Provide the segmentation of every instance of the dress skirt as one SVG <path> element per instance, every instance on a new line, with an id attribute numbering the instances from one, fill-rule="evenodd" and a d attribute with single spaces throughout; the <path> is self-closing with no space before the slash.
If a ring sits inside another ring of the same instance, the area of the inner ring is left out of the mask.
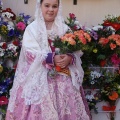
<path id="1" fill-rule="evenodd" d="M 17 92 L 17 97 L 15 102 L 15 106 L 13 112 L 10 112 L 8 109 L 6 115 L 6 120 L 91 120 L 90 114 L 89 111 L 85 98 L 82 88 L 80 88 L 80 91 L 78 91 L 74 88 L 72 84 L 71 77 L 69 76 L 62 75 L 58 75 L 54 78 L 52 78 L 48 76 L 49 92 L 49 93 L 44 99 L 43 97 L 43 102 L 40 104 L 34 105 L 36 104 L 29 105 L 25 105 L 25 102 L 23 98 L 21 98 L 22 88 L 22 87 L 19 88 Z"/>

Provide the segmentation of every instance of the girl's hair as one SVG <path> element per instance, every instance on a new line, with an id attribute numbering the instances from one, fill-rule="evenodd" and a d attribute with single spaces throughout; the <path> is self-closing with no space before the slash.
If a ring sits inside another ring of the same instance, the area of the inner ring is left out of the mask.
<path id="1" fill-rule="evenodd" d="M 42 4 L 43 0 L 41 0 L 40 4 Z M 58 0 L 58 4 L 59 4 L 59 0 Z"/>

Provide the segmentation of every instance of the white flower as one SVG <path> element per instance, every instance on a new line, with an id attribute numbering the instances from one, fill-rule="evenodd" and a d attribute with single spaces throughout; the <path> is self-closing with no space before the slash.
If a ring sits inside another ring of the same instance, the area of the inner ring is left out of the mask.
<path id="1" fill-rule="evenodd" d="M 94 100 L 94 96 L 92 94 L 90 95 L 87 94 L 85 97 L 87 98 L 85 99 L 89 99 L 87 100 L 92 101 L 93 98 Z"/>
<path id="2" fill-rule="evenodd" d="M 55 53 L 58 54 L 59 54 L 60 50 L 60 48 L 55 48 Z"/>
<path id="3" fill-rule="evenodd" d="M 8 18 L 14 17 L 13 16 L 13 14 L 8 12 L 6 12 L 7 19 Z"/>
<path id="4" fill-rule="evenodd" d="M 12 13 L 7 12 L 3 12 L 2 15 L 2 17 L 5 17 L 10 18 L 14 16 Z"/>
<path id="5" fill-rule="evenodd" d="M 0 49 L 0 57 L 4 56 L 4 54 L 5 50 L 1 48 Z"/>
<path id="6" fill-rule="evenodd" d="M 5 17 L 6 14 L 4 13 L 2 13 L 2 17 Z"/>
<path id="7" fill-rule="evenodd" d="M 103 29 L 103 26 L 99 25 L 95 26 L 92 28 L 92 29 L 96 31 L 100 30 L 98 29 Z"/>
<path id="8" fill-rule="evenodd" d="M 78 28 L 76 29 L 80 29 L 80 26 L 79 25 L 75 26 Z"/>
<path id="9" fill-rule="evenodd" d="M 115 30 L 116 31 L 112 26 L 108 26 L 107 29 L 110 30 L 108 29 L 112 30 L 112 34 L 115 34 Z"/>
<path id="10" fill-rule="evenodd" d="M 8 30 L 9 30 L 13 29 L 14 31 L 14 27 L 9 24 L 7 26 Z"/>
<path id="11" fill-rule="evenodd" d="M 15 45 L 11 43 L 12 44 L 8 44 L 8 46 L 7 50 L 11 50 L 15 52 L 17 48 L 17 46 L 15 46 Z"/>
<path id="12" fill-rule="evenodd" d="M 74 24 L 77 25 L 79 25 L 79 21 L 77 20 L 75 20 Z"/>

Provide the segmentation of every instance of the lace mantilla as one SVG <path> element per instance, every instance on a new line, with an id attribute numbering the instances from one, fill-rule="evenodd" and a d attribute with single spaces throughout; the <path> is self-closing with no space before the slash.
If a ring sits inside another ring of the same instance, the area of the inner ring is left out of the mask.
<path id="1" fill-rule="evenodd" d="M 15 102 L 17 94 L 19 87 L 22 87 L 23 91 L 22 92 L 22 98 L 26 99 L 25 100 L 25 104 L 27 105 L 34 104 L 40 104 L 45 96 L 47 96 L 48 92 L 48 85 L 47 76 L 48 70 L 44 67 L 43 62 L 46 59 L 47 55 L 50 51 L 50 49 L 48 45 L 48 35 L 52 40 L 56 35 L 56 33 L 59 37 L 65 34 L 68 29 L 68 26 L 64 24 L 63 19 L 61 15 L 61 0 L 60 0 L 60 4 L 59 8 L 58 13 L 55 19 L 54 24 L 52 28 L 52 32 L 50 32 L 50 34 L 47 34 L 46 26 L 42 14 L 40 6 L 40 1 L 42 0 L 37 0 L 36 8 L 35 21 L 33 22 L 29 25 L 27 27 L 24 34 L 22 43 L 22 47 L 17 68 L 14 81 L 13 86 L 10 93 L 10 97 L 9 101 L 8 110 L 13 111 L 15 106 Z M 75 78 L 80 78 L 80 76 L 76 76 L 76 72 L 71 69 L 72 74 L 72 81 L 74 86 L 78 88 L 79 84 L 79 82 L 81 83 L 82 79 L 79 79 L 80 81 L 77 82 L 75 81 L 78 80 Z M 29 52 L 33 57 L 34 55 L 34 59 L 32 63 L 28 62 L 27 63 L 26 53 Z M 82 78 L 82 70 L 80 74 L 81 76 L 81 78 Z M 79 71 L 79 69 L 76 70 Z"/>

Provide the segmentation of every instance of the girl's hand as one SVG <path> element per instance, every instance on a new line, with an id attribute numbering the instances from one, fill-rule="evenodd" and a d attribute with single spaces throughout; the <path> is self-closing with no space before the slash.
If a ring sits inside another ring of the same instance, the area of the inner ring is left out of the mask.
<path id="1" fill-rule="evenodd" d="M 62 59 L 61 56 L 62 55 L 55 55 L 54 58 L 54 62 L 57 67 L 57 63 Z"/>
<path id="2" fill-rule="evenodd" d="M 56 65 L 62 67 L 60 68 L 64 68 L 67 67 L 70 63 L 72 59 L 72 57 L 68 55 L 64 54 L 61 55 L 57 56 L 59 55 L 56 56 L 55 54 L 55 63 Z"/>

